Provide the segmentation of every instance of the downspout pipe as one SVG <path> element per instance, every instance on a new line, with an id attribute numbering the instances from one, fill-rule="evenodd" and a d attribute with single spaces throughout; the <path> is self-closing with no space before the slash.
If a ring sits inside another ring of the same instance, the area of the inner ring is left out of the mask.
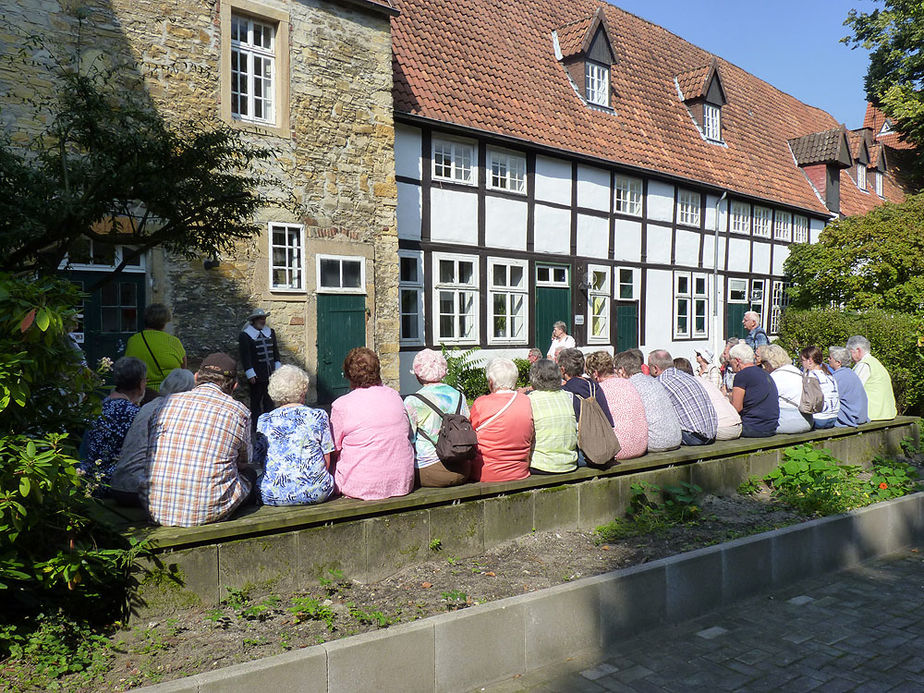
<path id="1" fill-rule="evenodd" d="M 718 317 L 719 295 L 718 275 L 719 245 L 720 206 L 727 197 L 727 191 L 723 191 L 722 195 L 718 199 L 715 204 L 714 241 L 713 284 L 713 318 L 712 322 L 713 346 L 714 358 L 718 358 L 724 349 L 724 345 L 721 345 L 721 339 L 718 327 L 719 321 Z"/>

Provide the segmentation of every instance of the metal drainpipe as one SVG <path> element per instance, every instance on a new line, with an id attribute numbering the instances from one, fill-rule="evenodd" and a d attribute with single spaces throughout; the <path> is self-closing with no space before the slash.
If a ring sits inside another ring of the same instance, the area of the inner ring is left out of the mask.
<path id="1" fill-rule="evenodd" d="M 713 279 L 714 292 L 713 309 L 713 337 L 714 347 L 713 349 L 714 359 L 717 359 L 724 349 L 720 349 L 720 339 L 718 327 L 718 312 L 719 298 L 718 275 L 719 243 L 719 234 L 720 206 L 727 196 L 727 191 L 723 191 L 715 206 L 714 252 Z"/>

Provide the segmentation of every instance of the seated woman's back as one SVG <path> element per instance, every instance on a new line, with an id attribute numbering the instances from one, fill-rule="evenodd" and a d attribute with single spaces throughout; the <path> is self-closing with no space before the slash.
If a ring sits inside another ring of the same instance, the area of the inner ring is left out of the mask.
<path id="1" fill-rule="evenodd" d="M 577 465 L 577 424 L 574 414 L 572 394 L 564 391 L 546 391 L 534 390 L 529 395 L 535 431 L 535 442 L 530 467 L 541 472 L 558 473 L 573 471 Z"/>
<path id="2" fill-rule="evenodd" d="M 526 394 L 515 391 L 499 391 L 477 398 L 471 409 L 471 421 L 478 437 L 478 450 L 472 468 L 472 480 L 485 482 L 519 480 L 529 476 L 530 453 L 534 431 L 530 399 Z"/>

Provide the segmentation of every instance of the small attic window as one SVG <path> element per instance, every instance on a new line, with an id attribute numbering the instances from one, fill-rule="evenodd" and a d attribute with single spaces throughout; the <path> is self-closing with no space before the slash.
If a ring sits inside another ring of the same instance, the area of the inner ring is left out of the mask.
<path id="1" fill-rule="evenodd" d="M 703 139 L 716 144 L 724 145 L 722 134 L 721 109 L 728 102 L 717 63 L 713 62 L 675 76 L 675 84 L 679 98 L 684 104 Z"/>
<path id="2" fill-rule="evenodd" d="M 610 105 L 609 97 L 610 89 L 610 71 L 609 66 L 587 60 L 585 72 L 586 99 L 590 103 L 608 108 Z"/>
<path id="3" fill-rule="evenodd" d="M 608 25 L 605 10 L 599 6 L 593 14 L 560 27 L 552 32 L 553 45 L 556 58 L 565 70 L 576 94 L 588 106 L 608 111 L 612 110 L 611 83 L 611 68 L 617 61 L 612 42 L 612 33 Z"/>
<path id="4" fill-rule="evenodd" d="M 890 119 L 886 119 L 884 122 L 882 127 L 878 135 L 884 135 L 893 133 L 893 125 Z"/>
<path id="5" fill-rule="evenodd" d="M 705 138 L 712 141 L 721 141 L 721 110 L 719 106 L 708 103 L 704 103 L 703 108 L 703 128 Z"/>

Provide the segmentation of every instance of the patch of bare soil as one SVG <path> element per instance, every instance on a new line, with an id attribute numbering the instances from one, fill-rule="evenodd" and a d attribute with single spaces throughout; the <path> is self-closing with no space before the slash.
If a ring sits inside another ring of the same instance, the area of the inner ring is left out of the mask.
<path id="1" fill-rule="evenodd" d="M 67 691 L 119 691 L 169 680 L 438 614 L 508 597 L 599 574 L 804 520 L 792 511 L 766 498 L 705 496 L 698 522 L 669 528 L 651 534 L 604 543 L 592 531 L 537 531 L 472 558 L 459 558 L 434 546 L 431 559 L 374 584 L 362 584 L 335 573 L 327 576 L 318 587 L 296 593 L 258 594 L 229 591 L 225 603 L 216 609 L 195 608 L 138 623 L 112 634 L 109 651 L 100 653 L 99 667 L 57 682 Z M 14 689 L 29 689 L 13 682 L 27 680 L 20 672 L 10 678 L 3 674 Z"/>

